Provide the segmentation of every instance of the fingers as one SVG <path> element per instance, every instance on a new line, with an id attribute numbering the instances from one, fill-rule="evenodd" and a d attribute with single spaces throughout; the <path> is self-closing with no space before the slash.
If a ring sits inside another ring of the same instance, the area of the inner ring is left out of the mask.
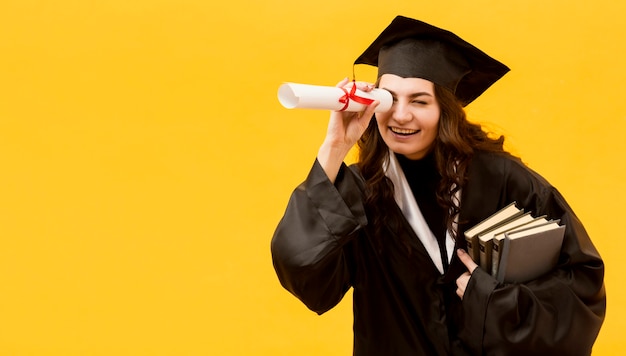
<path id="1" fill-rule="evenodd" d="M 464 272 L 456 281 L 457 288 L 456 291 L 457 296 L 459 296 L 462 300 L 471 275 L 469 272 Z"/>
<path id="2" fill-rule="evenodd" d="M 361 116 L 365 117 L 371 118 L 372 115 L 374 114 L 376 109 L 380 103 L 380 101 L 376 100 L 369 105 L 368 105 L 364 111 L 363 111 Z"/>
<path id="3" fill-rule="evenodd" d="M 457 255 L 461 261 L 466 267 L 471 274 L 478 266 L 467 253 L 462 249 L 457 249 Z"/>
<path id="4" fill-rule="evenodd" d="M 375 85 L 371 83 L 361 82 L 357 82 L 357 89 L 362 90 L 360 91 L 368 92 L 372 91 L 375 87 Z"/>
<path id="5" fill-rule="evenodd" d="M 466 266 L 468 272 L 465 272 L 458 277 L 456 281 L 457 288 L 456 293 L 462 300 L 464 295 L 464 294 L 470 279 L 471 275 L 478 266 L 472 259 L 467 252 L 462 249 L 457 249 L 457 255 L 462 263 Z"/>
<path id="6" fill-rule="evenodd" d="M 352 82 L 348 77 L 346 77 L 335 86 L 338 87 L 343 87 L 350 88 L 354 85 L 356 85 L 358 90 L 368 92 L 374 89 L 375 85 L 372 83 L 365 82 L 361 81 Z"/>
<path id="7" fill-rule="evenodd" d="M 465 272 L 459 276 L 456 281 L 456 283 L 457 287 L 464 290 L 471 276 L 472 275 L 468 272 Z"/>

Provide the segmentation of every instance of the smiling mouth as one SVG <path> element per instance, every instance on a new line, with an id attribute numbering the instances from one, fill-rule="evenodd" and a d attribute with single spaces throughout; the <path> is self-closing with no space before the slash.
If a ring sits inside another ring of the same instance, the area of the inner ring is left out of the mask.
<path id="1" fill-rule="evenodd" d="M 407 136 L 415 134 L 419 132 L 420 132 L 420 130 L 416 130 L 406 129 L 394 127 L 390 127 L 390 130 L 394 133 L 400 135 Z"/>

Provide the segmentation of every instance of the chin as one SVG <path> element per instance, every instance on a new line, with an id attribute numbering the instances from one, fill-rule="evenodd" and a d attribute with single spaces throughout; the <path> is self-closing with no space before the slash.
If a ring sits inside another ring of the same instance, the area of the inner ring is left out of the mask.
<path id="1" fill-rule="evenodd" d="M 423 158 L 428 153 L 428 149 L 408 149 L 404 147 L 399 147 L 395 146 L 397 147 L 390 147 L 391 151 L 395 153 L 395 154 L 399 154 L 411 159 L 415 160 Z"/>

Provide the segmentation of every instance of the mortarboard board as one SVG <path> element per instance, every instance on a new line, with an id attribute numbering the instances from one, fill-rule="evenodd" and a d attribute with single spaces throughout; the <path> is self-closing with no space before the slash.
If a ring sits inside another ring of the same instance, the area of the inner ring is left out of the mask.
<path id="1" fill-rule="evenodd" d="M 406 78 L 410 77 L 426 79 L 451 90 L 464 105 L 468 104 L 479 96 L 488 88 L 510 70 L 509 68 L 451 32 L 428 24 L 421 21 L 398 15 L 391 23 L 356 60 L 354 64 L 365 64 L 378 67 L 378 78 L 384 74 L 394 74 Z"/>

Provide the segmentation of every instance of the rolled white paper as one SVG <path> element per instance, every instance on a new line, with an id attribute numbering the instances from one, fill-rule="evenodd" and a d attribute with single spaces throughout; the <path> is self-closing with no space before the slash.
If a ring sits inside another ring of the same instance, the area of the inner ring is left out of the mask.
<path id="1" fill-rule="evenodd" d="M 346 94 L 343 89 L 336 87 L 291 83 L 284 83 L 279 87 L 278 94 L 279 101 L 284 107 L 289 109 L 296 108 L 310 109 L 341 110 L 346 104 L 339 101 Z M 392 94 L 383 89 L 376 88 L 369 92 L 365 92 L 357 89 L 354 95 L 364 98 L 377 100 L 381 102 L 375 110 L 377 112 L 386 112 L 391 108 L 393 101 Z M 359 103 L 354 100 L 350 99 L 347 107 L 344 111 L 356 112 L 363 111 L 367 105 Z"/>

